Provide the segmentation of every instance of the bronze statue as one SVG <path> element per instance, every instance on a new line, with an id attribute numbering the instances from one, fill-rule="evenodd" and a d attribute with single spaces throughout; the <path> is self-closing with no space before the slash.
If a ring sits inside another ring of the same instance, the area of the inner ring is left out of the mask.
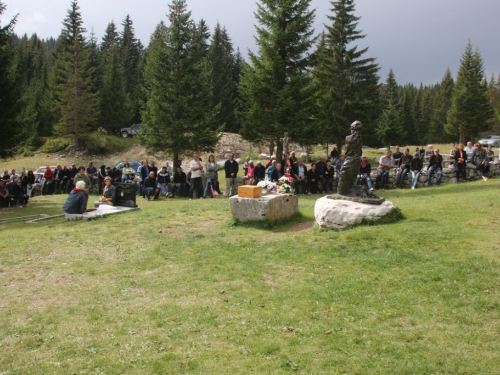
<path id="1" fill-rule="evenodd" d="M 336 195 L 327 196 L 331 199 L 340 199 L 372 204 L 381 204 L 385 199 L 379 197 L 375 194 L 369 191 L 362 186 L 356 186 L 355 184 L 357 175 L 360 173 L 361 160 L 362 140 L 361 134 L 362 122 L 356 121 L 351 124 L 351 135 L 346 137 L 346 145 L 345 160 L 340 171 L 339 181 Z"/>
<path id="2" fill-rule="evenodd" d="M 345 160 L 340 172 L 338 187 L 337 192 L 341 195 L 352 195 L 352 188 L 360 171 L 360 166 L 361 162 L 360 158 L 362 145 L 362 139 L 361 134 L 362 122 L 356 121 L 351 124 L 351 135 L 347 136 L 345 144 L 346 144 Z"/>

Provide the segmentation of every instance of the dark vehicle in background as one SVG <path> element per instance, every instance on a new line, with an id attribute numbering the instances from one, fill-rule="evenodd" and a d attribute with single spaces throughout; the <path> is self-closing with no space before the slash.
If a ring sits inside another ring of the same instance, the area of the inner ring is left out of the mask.
<path id="1" fill-rule="evenodd" d="M 490 146 L 495 147 L 500 147 L 500 136 L 494 135 L 489 135 L 479 140 L 478 143 L 479 143 L 484 147 Z"/>
<path id="2" fill-rule="evenodd" d="M 140 129 L 141 124 L 133 124 L 131 127 L 127 128 L 121 128 L 120 133 L 121 136 L 125 138 L 131 136 L 135 135 Z"/>

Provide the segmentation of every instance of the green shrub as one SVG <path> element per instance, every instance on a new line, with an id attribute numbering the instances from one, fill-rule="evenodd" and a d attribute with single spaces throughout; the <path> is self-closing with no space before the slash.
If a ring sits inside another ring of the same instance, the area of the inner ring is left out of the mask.
<path id="1" fill-rule="evenodd" d="M 72 140 L 71 139 L 67 137 L 62 137 L 64 138 L 54 138 L 48 139 L 45 143 L 41 148 L 42 153 L 43 152 L 56 152 L 61 151 L 65 149 L 72 144 Z"/>

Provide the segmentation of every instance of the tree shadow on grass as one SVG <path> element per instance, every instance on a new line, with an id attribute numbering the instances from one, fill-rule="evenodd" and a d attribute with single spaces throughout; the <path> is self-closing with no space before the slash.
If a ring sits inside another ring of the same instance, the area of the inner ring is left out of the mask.
<path id="1" fill-rule="evenodd" d="M 414 194 L 419 197 L 427 197 L 439 195 L 445 195 L 462 194 L 466 191 L 467 192 L 481 192 L 487 190 L 492 189 L 492 186 L 487 183 L 478 184 L 471 182 L 463 184 L 449 184 L 445 186 L 437 187 L 435 186 L 431 187 L 419 188 L 414 191 L 409 190 L 405 189 L 403 193 L 406 193 L 407 190 L 409 194 Z M 400 197 L 401 190 L 391 191 L 393 190 L 388 190 L 383 193 L 384 198 L 389 200 L 393 197 Z"/>
<path id="2" fill-rule="evenodd" d="M 266 230 L 276 232 L 283 232 L 288 230 L 291 228 L 300 224 L 311 222 L 311 219 L 299 212 L 294 215 L 288 218 L 283 219 L 275 221 L 268 220 L 256 221 L 247 221 L 243 222 L 236 219 L 230 220 L 227 224 L 229 228 L 239 227 L 257 229 Z"/>

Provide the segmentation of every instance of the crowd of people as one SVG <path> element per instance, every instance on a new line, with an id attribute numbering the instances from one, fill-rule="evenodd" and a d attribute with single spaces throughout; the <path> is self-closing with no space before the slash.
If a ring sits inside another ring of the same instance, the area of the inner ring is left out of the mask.
<path id="1" fill-rule="evenodd" d="M 138 195 L 149 201 L 163 196 L 167 198 L 186 197 L 190 199 L 223 196 L 229 197 L 237 193 L 237 178 L 241 168 L 231 153 L 223 165 L 226 181 L 226 189 L 225 194 L 219 189 L 218 172 L 221 167 L 215 162 L 214 154 L 208 157 L 208 161 L 204 164 L 198 154 L 194 154 L 186 174 L 183 169 L 181 160 L 174 169 L 167 162 L 159 170 L 153 162 L 142 160 L 136 171 L 126 161 L 122 168 L 101 165 L 98 169 L 90 162 L 87 166 L 59 165 L 53 170 L 47 165 L 43 175 L 35 176 L 32 170 L 27 171 L 24 167 L 18 174 L 15 169 L 4 172 L 0 180 L 0 207 L 10 206 L 23 207 L 27 205 L 33 189 L 36 185 L 41 185 L 41 195 L 69 193 L 67 204 L 72 205 L 71 211 L 82 211 L 75 207 L 87 205 L 88 195 L 94 191 L 100 196 L 94 205 L 113 204 L 116 193 L 115 184 L 120 183 L 135 184 Z M 285 175 L 292 181 L 297 194 L 329 193 L 333 191 L 333 183 L 338 177 L 345 159 L 334 147 L 327 161 L 322 157 L 307 167 L 302 159 L 296 157 L 295 152 L 283 155 L 282 162 L 277 162 L 274 156 L 264 165 L 261 161 L 253 162 L 249 156 L 245 159 L 240 183 L 256 185 L 266 179 L 276 183 Z M 394 172 L 396 188 L 402 188 L 407 175 L 411 173 L 411 188 L 415 189 L 422 169 L 427 168 L 427 185 L 432 187 L 433 175 L 436 175 L 435 184 L 440 186 L 443 167 L 443 157 L 438 149 L 430 145 L 426 148 L 417 148 L 412 155 L 407 147 L 402 153 L 397 145 L 394 152 L 390 151 L 380 158 L 374 183 L 371 180 L 372 167 L 366 156 L 361 154 L 360 170 L 356 180 L 357 185 L 365 183 L 371 191 L 387 185 L 390 172 Z M 488 178 L 489 163 L 496 157 L 490 145 L 485 151 L 479 143 L 474 145 L 469 141 L 467 145 L 455 143 L 449 154 L 449 165 L 454 168 L 457 182 L 466 182 L 466 165 L 472 163 L 486 182 Z M 202 175 L 206 176 L 205 187 L 202 182 Z"/>

